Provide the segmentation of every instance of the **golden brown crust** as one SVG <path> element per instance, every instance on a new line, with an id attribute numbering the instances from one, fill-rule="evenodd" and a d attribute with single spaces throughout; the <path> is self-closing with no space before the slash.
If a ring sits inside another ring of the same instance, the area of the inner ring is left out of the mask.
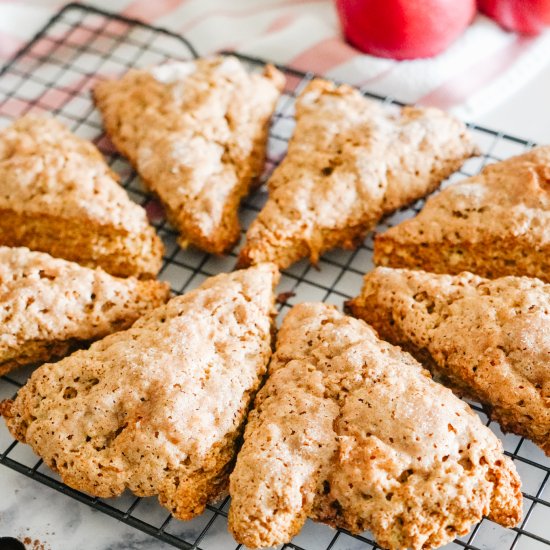
<path id="1" fill-rule="evenodd" d="M 183 247 L 191 243 L 208 252 L 219 254 L 229 251 L 239 239 L 238 205 L 263 170 L 269 122 L 284 83 L 284 76 L 272 66 L 266 66 L 262 74 L 249 74 L 235 57 L 215 57 L 186 62 L 173 62 L 146 70 L 130 70 L 121 80 L 100 82 L 94 89 L 95 102 L 103 117 L 106 130 L 116 146 L 132 163 L 147 185 L 165 205 L 168 218 L 181 234 L 179 241 Z"/>
<path id="2" fill-rule="evenodd" d="M 24 246 L 33 250 L 47 252 L 53 256 L 76 262 L 83 266 L 91 268 L 100 267 L 114 276 L 123 277 L 136 276 L 142 278 L 153 278 L 160 269 L 164 247 L 151 226 L 134 233 L 112 226 L 97 223 L 88 219 L 85 223 L 81 218 L 62 218 L 46 213 L 29 213 L 0 209 L 0 242 L 12 247 Z"/>
<path id="3" fill-rule="evenodd" d="M 245 431 L 244 443 L 230 478 L 231 507 L 229 513 L 229 528 L 239 542 L 251 547 L 266 547 L 289 541 L 308 517 L 357 533 L 369 528 L 380 545 L 388 549 L 435 548 L 465 533 L 485 515 L 507 527 L 517 524 L 521 515 L 520 481 L 512 462 L 504 456 L 498 439 L 465 404 L 444 387 L 432 381 L 427 372 L 410 355 L 378 339 L 372 329 L 363 322 L 340 314 L 334 307 L 322 304 L 301 304 L 293 308 L 283 322 L 265 386 L 259 391 Z"/>
<path id="4" fill-rule="evenodd" d="M 155 276 L 161 266 L 163 247 L 153 228 L 149 225 L 144 209 L 130 200 L 123 188 L 118 185 L 118 176 L 111 171 L 94 145 L 73 135 L 61 124 L 52 118 L 27 115 L 0 132 L 0 245 L 23 246 L 77 262 L 88 267 L 101 267 L 115 276 Z"/>
<path id="5" fill-rule="evenodd" d="M 94 270 L 38 252 L 33 252 L 25 248 L 14 248 L 0 247 L 0 374 L 5 374 L 17 366 L 56 359 L 65 355 L 72 349 L 132 325 L 134 321 L 147 312 L 165 302 L 169 296 L 168 284 L 151 280 L 141 281 L 134 278 L 120 279 L 107 274 L 100 269 Z"/>
<path id="6" fill-rule="evenodd" d="M 127 488 L 140 496 L 158 495 L 160 502 L 178 518 L 189 519 L 203 511 L 206 503 L 221 497 L 226 491 L 228 474 L 232 465 L 248 408 L 265 372 L 271 352 L 273 289 L 279 276 L 274 266 L 264 264 L 247 270 L 211 277 L 195 290 L 175 298 L 140 319 L 128 330 L 111 335 L 56 363 L 46 364 L 36 370 L 13 402 L 5 402 L 0 408 L 14 437 L 29 444 L 70 486 L 101 497 L 116 496 Z"/>
<path id="7" fill-rule="evenodd" d="M 374 261 L 378 265 L 400 268 L 415 268 L 438 273 L 458 274 L 463 271 L 470 271 L 489 278 L 496 278 L 508 275 L 537 277 L 550 283 L 550 146 L 546 146 L 486 167 L 480 174 L 448 187 L 438 195 L 429 199 L 419 215 L 392 228 L 375 238 Z"/>
<path id="8" fill-rule="evenodd" d="M 370 323 L 384 339 L 404 347 L 424 362 L 439 377 L 457 393 L 478 400 L 487 406 L 491 418 L 499 422 L 503 429 L 530 438 L 550 455 L 550 321 L 550 286 L 539 280 L 525 277 L 506 277 L 494 280 L 487 280 L 468 273 L 453 276 L 398 269 L 378 268 L 366 275 L 362 293 L 347 304 L 352 313 Z"/>
<path id="9" fill-rule="evenodd" d="M 247 242 L 239 255 L 239 265 L 248 265 L 263 261 L 273 261 L 282 269 L 305 256 L 315 263 L 323 252 L 336 246 L 354 248 L 384 215 L 431 192 L 476 151 L 462 123 L 437 109 L 405 107 L 398 114 L 364 97 L 355 89 L 345 85 L 338 87 L 327 81 L 316 79 L 309 84 L 298 98 L 296 106 L 296 128 L 290 141 L 287 155 L 269 180 L 269 199 L 247 233 Z"/>

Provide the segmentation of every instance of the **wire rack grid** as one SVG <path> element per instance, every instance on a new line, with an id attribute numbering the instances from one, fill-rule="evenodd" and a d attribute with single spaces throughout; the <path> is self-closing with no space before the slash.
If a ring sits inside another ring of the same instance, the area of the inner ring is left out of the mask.
<path id="1" fill-rule="evenodd" d="M 191 45 L 179 35 L 91 7 L 75 3 L 65 6 L 0 72 L 0 128 L 29 111 L 50 111 L 79 136 L 92 140 L 101 150 L 132 198 L 146 208 L 167 249 L 160 278 L 170 282 L 173 292 L 179 294 L 196 287 L 208 276 L 233 269 L 237 252 L 223 258 L 214 257 L 192 249 L 180 250 L 176 243 L 176 234 L 165 222 L 156 204 L 146 193 L 128 163 L 118 155 L 103 133 L 100 118 L 91 101 L 90 90 L 97 79 L 121 74 L 130 68 L 156 64 L 171 58 L 190 59 L 198 55 Z M 226 530 L 228 500 L 209 506 L 203 515 L 189 522 L 176 521 L 153 499 L 136 498 L 127 493 L 116 499 L 105 500 L 91 497 L 68 487 L 26 446 L 14 442 L 1 422 L 0 429 L 0 463 L 178 548 L 212 550 L 239 548 Z M 528 441 L 513 435 L 504 435 L 496 424 L 489 421 L 479 406 L 472 404 L 485 422 L 503 441 L 506 453 L 514 460 L 523 480 L 524 500 L 524 519 L 518 528 L 507 530 L 485 519 L 466 536 L 445 547 L 475 550 L 550 550 L 550 462 L 539 449 Z M 364 273 L 372 269 L 372 235 L 355 251 L 339 250 L 323 255 L 317 270 L 303 260 L 285 271 L 279 289 L 290 297 L 280 307 L 281 315 L 296 302 L 319 300 L 338 305 L 359 291 Z M 314 75 L 280 67 L 287 77 L 287 85 L 273 118 L 264 181 L 283 157 L 293 128 L 293 106 L 295 97 Z M 470 130 L 484 154 L 469 161 L 443 185 L 474 174 L 486 164 L 524 151 L 535 144 L 506 134 L 471 125 Z M 297 550 L 353 550 L 378 548 L 369 533 L 358 536 L 308 521 L 301 534 L 285 547 Z M 240 210 L 244 231 L 266 200 L 266 190 L 261 188 L 247 199 Z M 0 398 L 11 396 L 26 380 L 31 370 L 22 369 L 0 379 Z M 383 221 L 377 230 L 382 230 L 414 215 L 423 205 L 419 200 L 413 207 L 401 210 Z M 252 70 L 259 69 L 265 62 L 249 57 L 239 56 Z M 399 102 L 362 91 L 365 95 L 391 106 Z"/>

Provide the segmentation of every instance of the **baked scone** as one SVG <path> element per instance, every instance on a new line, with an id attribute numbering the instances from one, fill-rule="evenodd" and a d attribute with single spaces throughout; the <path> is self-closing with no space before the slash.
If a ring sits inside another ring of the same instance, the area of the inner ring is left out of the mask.
<path id="1" fill-rule="evenodd" d="M 64 356 L 72 349 L 86 342 L 99 339 L 113 332 L 128 328 L 137 319 L 150 310 L 166 302 L 169 296 L 169 286 L 165 283 L 151 280 L 141 281 L 133 277 L 123 279 L 112 276 L 100 269 L 96 270 L 25 248 L 10 248 L 0 246 L 0 375 L 5 374 L 17 366 L 50 360 Z"/>
<path id="2" fill-rule="evenodd" d="M 470 271 L 484 277 L 495 278 L 510 275 L 537 277 L 550 283 L 550 146 L 536 148 L 527 153 L 485 167 L 480 174 L 450 186 L 436 196 L 429 199 L 419 215 L 392 228 L 375 238 L 374 261 L 378 265 L 402 268 L 416 268 L 431 272 L 457 274 L 463 271 Z"/>
<path id="3" fill-rule="evenodd" d="M 428 373 L 409 354 L 377 338 L 375 332 L 362 321 L 342 315 L 332 306 L 321 304 L 299 304 L 288 313 L 279 332 L 267 382 L 259 392 L 244 435 L 244 443 L 230 478 L 231 505 L 228 524 L 237 541 L 251 548 L 266 547 L 289 541 L 301 528 L 307 517 L 358 533 L 370 528 L 378 544 L 387 549 L 426 549 L 438 547 L 465 533 L 485 515 L 504 526 L 514 526 L 521 517 L 520 481 L 512 461 L 503 455 L 501 443 L 468 406 L 443 386 L 432 381 Z"/>
<path id="4" fill-rule="evenodd" d="M 499 422 L 503 429 L 531 439 L 550 457 L 550 285 L 533 278 L 509 276 L 493 280 L 484 279 L 469 273 L 450 276 L 403 269 L 378 268 L 366 275 L 361 295 L 346 304 L 351 312 L 371 324 L 383 338 L 406 349 L 426 364 L 434 374 L 457 393 L 479 401 L 485 405 L 491 418 Z"/>
<path id="5" fill-rule="evenodd" d="M 12 434 L 20 441 L 28 443 L 69 486 L 102 497 L 117 496 L 127 487 L 139 496 L 158 495 L 160 502 L 178 518 L 189 519 L 203 511 L 206 503 L 223 496 L 250 403 L 265 372 L 271 353 L 273 290 L 279 276 L 273 265 L 263 264 L 250 269 L 211 277 L 195 290 L 175 298 L 137 321 L 130 329 L 112 335 L 56 363 L 46 364 L 34 372 L 27 384 L 20 389 L 14 401 L 3 401 L 0 410 Z"/>
<path id="6" fill-rule="evenodd" d="M 168 218 L 180 233 L 179 242 L 184 248 L 190 243 L 210 253 L 220 254 L 229 251 L 239 239 L 240 227 L 238 216 L 239 203 L 257 181 L 263 170 L 269 122 L 284 84 L 284 76 L 271 65 L 266 66 L 262 74 L 250 74 L 236 58 L 222 56 L 183 62 L 177 61 L 143 70 L 131 70 L 119 80 L 99 82 L 94 89 L 95 102 L 102 115 L 107 133 L 120 152 L 130 160 L 148 188 L 158 196 L 165 207 Z"/>
<path id="7" fill-rule="evenodd" d="M 149 225 L 144 209 L 130 200 L 126 192 L 118 183 L 118 176 L 109 169 L 102 156 L 93 144 L 77 137 L 55 119 L 43 116 L 27 115 L 0 131 L 0 246 L 23 246 L 73 261 L 89 267 L 99 267 L 116 276 L 155 276 L 161 267 L 163 247 L 153 228 Z"/>
<path id="8" fill-rule="evenodd" d="M 476 151 L 463 123 L 434 108 L 405 107 L 397 113 L 363 96 L 354 88 L 316 79 L 306 87 L 296 101 L 296 128 L 290 141 L 286 157 L 274 172 L 268 183 L 269 196 L 266 204 L 247 232 L 247 241 L 239 256 L 239 266 L 272 260 L 282 269 L 305 256 L 315 263 L 323 252 L 335 247 L 353 248 L 359 245 L 367 234 L 384 215 L 417 199 L 432 191 Z"/>

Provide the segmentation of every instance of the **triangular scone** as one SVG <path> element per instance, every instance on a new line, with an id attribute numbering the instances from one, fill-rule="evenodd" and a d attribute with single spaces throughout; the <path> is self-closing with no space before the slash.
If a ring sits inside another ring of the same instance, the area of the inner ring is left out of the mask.
<path id="1" fill-rule="evenodd" d="M 510 275 L 535 277 L 550 282 L 550 146 L 544 146 L 505 161 L 486 166 L 480 174 L 450 186 L 436 196 L 429 199 L 419 215 L 396 226 L 375 238 L 374 260 L 377 265 L 423 269 L 430 272 L 456 274 L 466 270 L 485 277 L 494 278 Z"/>
<path id="2" fill-rule="evenodd" d="M 115 145 L 133 164 L 147 186 L 158 196 L 165 207 L 168 218 L 180 233 L 179 243 L 185 247 L 190 243 L 208 252 L 219 254 L 229 251 L 238 240 L 240 233 L 238 214 L 239 203 L 263 171 L 269 122 L 284 84 L 284 76 L 271 65 L 266 66 L 262 74 L 250 74 L 235 57 L 214 57 L 184 62 L 174 62 L 144 70 L 131 70 L 119 80 L 99 82 L 94 89 L 95 102 L 102 114 L 106 130 Z"/>
<path id="3" fill-rule="evenodd" d="M 18 366 L 55 359 L 63 356 L 79 345 L 127 328 L 148 311 L 164 303 L 170 297 L 168 284 L 152 280 L 140 281 L 135 278 L 118 278 L 110 275 L 100 269 L 96 270 L 25 248 L 10 248 L 0 246 L 0 376 Z"/>
<path id="4" fill-rule="evenodd" d="M 439 275 L 418 271 L 384 268 L 378 268 L 366 275 L 362 293 L 347 304 L 353 314 L 371 324 L 383 338 L 408 350 L 425 363 L 434 374 L 458 393 L 474 399 L 486 405 L 491 417 L 500 423 L 503 429 L 530 438 L 550 456 L 550 286 L 537 279 L 511 276 L 493 280 L 484 279 L 466 272 L 457 276 Z"/>
<path id="5" fill-rule="evenodd" d="M 271 353 L 273 290 L 279 276 L 274 266 L 265 264 L 250 269 L 216 276 L 207 280 L 197 289 L 175 298 L 139 320 L 129 330 L 114 334 L 58 362 L 41 366 L 12 401 L 5 401 L 0 407 L 11 433 L 19 440 L 30 444 L 36 453 L 72 487 L 102 497 L 117 496 L 127 487 L 139 496 L 158 495 L 160 502 L 178 518 L 188 519 L 202 512 L 207 502 L 218 499 L 226 492 L 228 478 L 250 403 L 265 372 Z"/>
<path id="6" fill-rule="evenodd" d="M 345 85 L 338 87 L 328 81 L 314 80 L 305 89 L 296 102 L 296 126 L 286 157 L 270 178 L 268 201 L 247 232 L 247 241 L 239 257 L 240 266 L 271 260 L 283 268 L 304 257 L 309 257 L 314 263 L 322 253 L 334 247 L 355 248 L 382 216 L 431 192 L 469 157 L 476 152 L 463 123 L 437 109 L 406 107 L 397 112 L 364 97 L 355 89 Z"/>
<path id="7" fill-rule="evenodd" d="M 512 462 L 504 456 L 501 443 L 472 410 L 449 390 L 431 380 L 429 374 L 409 354 L 378 339 L 372 329 L 362 321 L 342 315 L 334 307 L 321 304 L 301 304 L 293 308 L 283 322 L 265 386 L 259 391 L 244 434 L 244 443 L 230 478 L 231 505 L 228 525 L 237 540 L 249 547 L 266 547 L 289 541 L 300 529 L 307 517 L 358 533 L 369 528 L 380 546 L 391 549 L 419 549 L 438 547 L 465 533 L 485 515 L 504 526 L 515 526 L 521 515 L 520 481 Z"/>
<path id="8" fill-rule="evenodd" d="M 102 267 L 105 271 L 118 276 L 155 276 L 161 267 L 163 247 L 153 228 L 149 225 L 144 209 L 130 200 L 126 192 L 118 183 L 118 176 L 109 169 L 102 156 L 93 144 L 75 136 L 59 122 L 49 117 L 27 115 L 0 132 L 0 245 L 13 246 L 24 246 L 91 267 Z"/>

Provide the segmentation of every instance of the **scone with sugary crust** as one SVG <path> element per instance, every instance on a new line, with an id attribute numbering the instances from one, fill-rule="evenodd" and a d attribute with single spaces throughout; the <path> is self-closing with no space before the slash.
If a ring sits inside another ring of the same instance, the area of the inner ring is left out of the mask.
<path id="1" fill-rule="evenodd" d="M 429 199 L 419 215 L 396 226 L 375 238 L 374 261 L 378 265 L 400 268 L 414 268 L 432 272 L 457 274 L 463 271 L 469 271 L 488 278 L 495 278 L 509 275 L 537 277 L 550 283 L 550 146 L 536 148 L 529 152 L 485 167 L 480 174 L 450 186 L 436 196 Z"/>
<path id="2" fill-rule="evenodd" d="M 550 456 L 550 285 L 533 278 L 511 276 L 490 280 L 466 273 L 454 276 L 399 269 L 378 268 L 366 275 L 361 294 L 347 304 L 352 313 L 370 323 L 384 339 L 403 347 L 425 363 L 434 374 L 458 393 L 479 401 L 487 407 L 490 417 L 501 424 L 503 429 L 529 438 L 538 445 Z"/>
<path id="3" fill-rule="evenodd" d="M 144 209 L 130 200 L 126 192 L 118 183 L 118 176 L 109 169 L 102 156 L 93 144 L 74 135 L 58 121 L 47 116 L 25 115 L 0 132 L 0 246 L 24 246 L 91 267 L 99 267 L 116 276 L 155 276 L 161 267 L 163 247 L 153 228 L 149 224 Z"/>
<path id="4" fill-rule="evenodd" d="M 121 153 L 131 161 L 147 186 L 158 196 L 165 207 L 168 218 L 180 233 L 179 243 L 185 247 L 190 243 L 208 252 L 219 254 L 230 251 L 240 236 L 238 213 L 239 203 L 257 181 L 263 170 L 269 122 L 284 84 L 284 76 L 271 65 L 266 66 L 263 73 L 250 74 L 235 57 L 213 57 L 184 62 L 172 62 L 147 69 L 131 70 L 119 80 L 99 82 L 94 89 L 95 102 L 102 115 L 107 133 Z"/>
<path id="5" fill-rule="evenodd" d="M 82 344 L 102 338 L 111 333 L 128 328 L 137 319 L 152 309 L 166 302 L 169 296 L 169 286 L 165 283 L 151 280 L 141 281 L 133 277 L 124 279 L 112 276 L 100 269 L 87 268 L 75 263 L 53 257 L 45 253 L 33 252 L 26 248 L 0 247 L 0 375 L 5 374 L 17 366 L 57 359 Z"/>
<path id="6" fill-rule="evenodd" d="M 224 496 L 249 405 L 264 375 L 271 352 L 273 289 L 279 276 L 274 266 L 265 264 L 250 269 L 211 277 L 195 290 L 175 298 L 137 321 L 129 330 L 114 334 L 56 363 L 42 365 L 19 391 L 14 401 L 4 401 L 0 409 L 14 438 L 31 445 L 34 451 L 72 487 L 102 497 L 117 496 L 127 487 L 140 497 L 158 495 L 160 502 L 178 518 L 189 519 L 203 511 L 206 503 Z"/>
<path id="7" fill-rule="evenodd" d="M 317 78 L 306 87 L 296 101 L 296 128 L 290 141 L 286 157 L 274 172 L 268 183 L 269 196 L 266 204 L 247 232 L 247 241 L 239 256 L 239 265 L 247 265 L 263 261 L 274 261 L 281 269 L 306 256 L 315 263 L 323 252 L 335 247 L 353 248 L 359 245 L 367 234 L 384 215 L 417 199 L 432 191 L 476 151 L 463 123 L 437 109 L 406 107 L 396 112 L 362 96 L 358 90 L 345 85 L 338 86 Z"/>
<path id="8" fill-rule="evenodd" d="M 251 548 L 266 547 L 289 541 L 301 528 L 307 517 L 358 533 L 370 528 L 379 546 L 394 550 L 436 548 L 465 533 L 485 515 L 506 527 L 518 524 L 521 514 L 520 480 L 513 464 L 503 453 L 501 443 L 466 404 L 437 382 L 409 354 L 377 338 L 375 333 L 365 322 L 342 315 L 334 307 L 323 304 L 301 304 L 293 308 L 283 322 L 265 386 L 259 391 L 244 434 L 244 443 L 230 478 L 231 503 L 228 526 L 238 541 Z"/>

